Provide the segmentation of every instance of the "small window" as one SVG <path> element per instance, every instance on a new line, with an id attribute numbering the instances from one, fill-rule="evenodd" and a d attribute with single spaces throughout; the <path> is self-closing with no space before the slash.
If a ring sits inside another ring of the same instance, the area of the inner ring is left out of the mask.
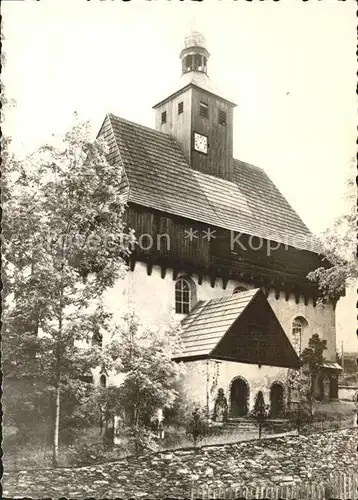
<path id="1" fill-rule="evenodd" d="M 183 112 L 183 102 L 179 102 L 178 105 L 178 114 L 182 114 Z"/>
<path id="2" fill-rule="evenodd" d="M 191 300 L 191 287 L 189 283 L 186 279 L 182 278 L 176 282 L 175 287 L 175 312 L 179 314 L 188 314 L 190 310 Z"/>
<path id="3" fill-rule="evenodd" d="M 233 292 L 233 294 L 235 294 L 247 291 L 247 288 L 243 286 L 239 286 L 235 288 Z"/>
<path id="4" fill-rule="evenodd" d="M 203 117 L 208 118 L 208 105 L 206 103 L 202 102 L 200 102 L 200 115 Z"/>
<path id="5" fill-rule="evenodd" d="M 162 111 L 161 118 L 161 123 L 164 124 L 165 124 L 167 120 L 166 111 L 164 111 L 163 113 Z"/>
<path id="6" fill-rule="evenodd" d="M 226 112 L 222 110 L 219 110 L 219 123 L 220 125 L 224 125 L 225 127 L 226 123 Z"/>
<path id="7" fill-rule="evenodd" d="M 101 387 L 105 388 L 106 386 L 106 377 L 105 375 L 101 375 L 99 381 Z"/>

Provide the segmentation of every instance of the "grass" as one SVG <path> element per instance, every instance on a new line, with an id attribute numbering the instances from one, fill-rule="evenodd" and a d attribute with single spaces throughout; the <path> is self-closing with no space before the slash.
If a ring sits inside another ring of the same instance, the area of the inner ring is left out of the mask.
<path id="1" fill-rule="evenodd" d="M 60 445 L 59 454 L 59 466 L 69 467 L 93 464 L 119 460 L 131 454 L 126 437 L 122 436 L 120 445 L 110 446 L 103 444 L 98 428 L 87 430 L 77 437 L 75 445 Z M 3 451 L 4 450 L 3 462 L 6 470 L 52 468 L 52 447 L 45 439 L 43 433 L 38 435 L 26 444 L 19 444 L 16 440 L 14 429 L 4 427 Z M 327 403 L 318 401 L 315 405 L 315 421 L 353 420 L 357 410 L 353 402 L 339 401 Z M 199 446 L 204 445 L 226 444 L 246 440 L 258 438 L 258 429 L 242 430 L 239 426 L 230 428 L 217 428 L 199 442 Z M 165 438 L 158 443 L 163 451 L 173 449 L 192 447 L 193 443 L 186 434 L 184 428 L 170 426 L 165 428 Z M 288 429 L 269 425 L 263 428 L 263 436 L 271 435 Z"/>
<path id="2" fill-rule="evenodd" d="M 354 402 L 346 401 L 333 401 L 331 402 L 316 402 L 314 407 L 315 413 L 315 420 L 337 420 L 353 418 L 357 411 L 357 409 Z"/>
<path id="3" fill-rule="evenodd" d="M 123 441 L 123 446 L 113 447 L 109 447 L 103 444 L 101 437 L 97 428 L 87 430 L 77 438 L 75 443 L 71 445 L 65 444 L 60 444 L 58 462 L 60 467 L 68 467 L 103 462 L 120 459 L 127 454 L 126 443 Z M 11 438 L 4 437 L 3 444 L 3 448 L 4 454 L 3 459 L 4 467 L 8 470 L 33 469 L 52 468 L 52 446 L 43 436 L 39 435 L 34 436 L 26 443 L 17 443 L 12 434 Z"/>

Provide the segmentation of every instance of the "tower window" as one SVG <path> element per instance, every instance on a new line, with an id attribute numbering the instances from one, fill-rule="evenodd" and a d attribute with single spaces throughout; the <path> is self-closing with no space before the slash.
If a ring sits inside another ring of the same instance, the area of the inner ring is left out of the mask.
<path id="1" fill-rule="evenodd" d="M 208 105 L 206 103 L 202 102 L 200 102 L 200 115 L 203 117 L 208 118 Z"/>
<path id="2" fill-rule="evenodd" d="M 178 114 L 182 114 L 183 112 L 183 102 L 179 102 L 178 105 Z"/>
<path id="3" fill-rule="evenodd" d="M 166 111 L 164 111 L 163 113 L 162 111 L 161 118 L 161 123 L 164 124 L 166 123 L 167 119 Z"/>
<path id="4" fill-rule="evenodd" d="M 219 124 L 222 125 L 226 125 L 227 121 L 226 122 L 227 117 L 226 116 L 226 112 L 222 110 L 219 110 Z"/>

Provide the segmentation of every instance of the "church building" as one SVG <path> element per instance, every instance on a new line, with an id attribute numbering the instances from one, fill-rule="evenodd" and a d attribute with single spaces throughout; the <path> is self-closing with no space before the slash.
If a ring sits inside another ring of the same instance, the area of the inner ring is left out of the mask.
<path id="1" fill-rule="evenodd" d="M 122 166 L 122 188 L 127 206 L 125 214 L 126 222 L 134 230 L 138 242 L 129 259 L 130 272 L 108 294 L 108 304 L 114 312 L 134 311 L 143 325 L 160 328 L 180 321 L 182 325 L 182 351 L 178 352 L 175 359 L 186 364 L 183 386 L 188 398 L 206 408 L 211 415 L 220 389 L 226 397 L 231 418 L 245 416 L 253 407 L 258 391 L 262 392 L 273 416 L 280 416 L 291 402 L 288 381 L 289 372 L 298 368 L 300 352 L 306 347 L 311 336 L 316 333 L 327 341 L 326 360 L 317 389 L 321 397 L 327 399 L 337 398 L 339 367 L 336 363 L 335 302 L 320 306 L 317 285 L 307 279 L 307 274 L 323 264 L 311 233 L 270 179 L 263 169 L 233 157 L 233 128 L 235 104 L 220 93 L 212 83 L 208 75 L 209 54 L 204 37 L 193 31 L 185 40 L 180 56 L 181 78 L 176 91 L 153 106 L 155 114 L 155 130 L 110 114 L 106 116 L 99 133 L 105 137 L 110 147 L 109 160 Z"/>

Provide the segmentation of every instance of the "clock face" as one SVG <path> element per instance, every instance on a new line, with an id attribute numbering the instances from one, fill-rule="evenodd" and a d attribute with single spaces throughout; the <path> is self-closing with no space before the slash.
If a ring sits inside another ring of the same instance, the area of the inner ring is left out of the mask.
<path id="1" fill-rule="evenodd" d="M 207 137 L 203 135 L 196 133 L 194 133 L 194 148 L 195 150 L 206 154 L 207 152 Z"/>

